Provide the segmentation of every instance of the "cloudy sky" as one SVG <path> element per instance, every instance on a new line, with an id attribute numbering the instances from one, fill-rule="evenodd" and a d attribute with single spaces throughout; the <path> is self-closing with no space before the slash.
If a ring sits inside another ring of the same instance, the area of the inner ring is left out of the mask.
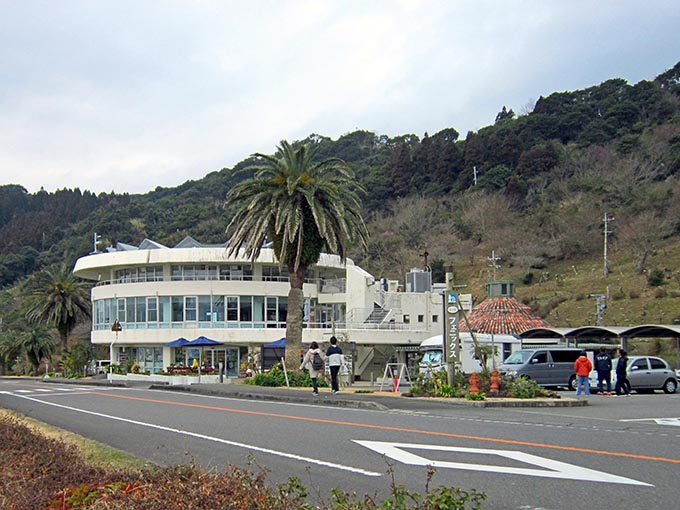
<path id="1" fill-rule="evenodd" d="M 0 184 L 20 184 L 30 192 L 78 187 L 90 191 L 144 193 L 158 186 L 172 187 L 236 163 L 255 152 L 273 153 L 280 139 L 297 140 L 315 132 L 335 139 L 358 128 L 389 135 L 434 133 L 450 126 L 462 133 L 491 124 L 503 104 L 519 112 L 543 94 L 592 86 L 617 76 L 631 83 L 653 78 L 680 61 L 680 6 L 676 0 L 571 0 L 567 1 L 457 0 L 185 0 L 43 0 L 0 0 Z"/>

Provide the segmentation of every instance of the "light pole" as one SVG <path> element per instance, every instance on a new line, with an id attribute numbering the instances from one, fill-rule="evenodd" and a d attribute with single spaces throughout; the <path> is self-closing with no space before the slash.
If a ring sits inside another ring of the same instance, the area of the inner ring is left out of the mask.
<path id="1" fill-rule="evenodd" d="M 122 331 L 122 327 L 118 320 L 117 320 L 112 324 L 111 331 L 115 333 L 115 339 L 111 342 L 110 347 L 109 371 L 109 374 L 112 374 L 113 358 L 114 358 L 113 347 L 114 343 L 118 341 L 118 332 Z"/>

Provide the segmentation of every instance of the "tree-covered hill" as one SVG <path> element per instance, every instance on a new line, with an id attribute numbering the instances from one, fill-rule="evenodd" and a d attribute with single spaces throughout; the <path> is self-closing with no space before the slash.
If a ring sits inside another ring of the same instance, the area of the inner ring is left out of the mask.
<path id="1" fill-rule="evenodd" d="M 616 78 L 583 90 L 558 92 L 539 98 L 531 111 L 518 115 L 503 105 L 494 124 L 461 137 L 453 126 L 434 134 L 389 136 L 358 130 L 335 139 L 315 134 L 297 142 L 316 146 L 318 158 L 338 157 L 348 162 L 369 192 L 364 201 L 371 237 L 368 254 L 354 253 L 353 259 L 377 275 L 402 279 L 409 268 L 423 265 L 425 251 L 437 278 L 447 266 L 453 266 L 458 282 L 467 284 L 480 299 L 484 283 L 489 277 L 487 257 L 493 252 L 501 258 L 501 276 L 517 280 L 518 293 L 548 316 L 560 307 L 546 305 L 554 296 L 539 291 L 556 277 L 584 267 L 601 267 L 604 214 L 615 217 L 610 237 L 612 266 L 635 282 L 658 264 L 671 284 L 680 269 L 670 257 L 658 260 L 659 253 L 674 253 L 680 244 L 680 63 L 651 80 L 632 84 Z M 119 242 L 136 244 L 146 237 L 171 246 L 188 234 L 203 242 L 223 242 L 231 211 L 224 204 L 227 191 L 246 176 L 254 158 L 248 157 L 231 169 L 223 169 L 174 188 L 158 188 L 146 194 L 94 194 L 76 189 L 30 194 L 18 184 L 0 187 L 0 287 L 8 287 L 47 264 L 64 260 L 70 263 L 93 250 L 93 233 L 101 235 L 102 247 Z M 604 291 L 581 288 L 572 294 Z M 564 315 L 552 319 L 559 324 Z"/>

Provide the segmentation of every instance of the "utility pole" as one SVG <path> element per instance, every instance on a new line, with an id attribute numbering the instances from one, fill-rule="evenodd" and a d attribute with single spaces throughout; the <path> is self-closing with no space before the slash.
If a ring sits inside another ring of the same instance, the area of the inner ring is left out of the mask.
<path id="1" fill-rule="evenodd" d="M 99 253 L 98 248 L 97 248 L 100 243 L 101 235 L 99 235 L 95 232 L 94 231 L 93 240 L 93 252 L 91 252 L 91 254 L 95 254 Z"/>
<path id="2" fill-rule="evenodd" d="M 591 294 L 590 297 L 596 298 L 596 326 L 603 326 L 603 317 L 602 315 L 607 306 L 606 303 L 607 295 L 601 294 Z"/>
<path id="3" fill-rule="evenodd" d="M 614 217 L 609 217 L 607 213 L 605 212 L 603 220 L 604 222 L 604 251 L 603 249 L 604 257 L 604 266 L 603 264 L 604 277 L 607 277 L 609 272 L 608 266 L 607 249 L 607 245 L 608 235 L 613 232 L 608 228 L 609 222 L 615 219 Z"/>
<path id="4" fill-rule="evenodd" d="M 496 278 L 496 270 L 500 268 L 501 266 L 496 263 L 501 260 L 501 258 L 495 256 L 495 250 L 492 250 L 491 258 L 490 256 L 486 259 L 490 261 L 490 266 L 493 270 L 493 279 L 495 282 Z"/>

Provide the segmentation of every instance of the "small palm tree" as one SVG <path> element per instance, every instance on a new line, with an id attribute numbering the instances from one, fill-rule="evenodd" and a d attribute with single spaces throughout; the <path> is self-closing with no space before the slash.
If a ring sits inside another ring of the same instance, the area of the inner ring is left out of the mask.
<path id="1" fill-rule="evenodd" d="M 280 263 L 287 266 L 290 276 L 290 286 L 286 327 L 286 357 L 288 366 L 296 366 L 301 345 L 304 298 L 302 289 L 307 268 L 318 262 L 321 252 L 336 253 L 344 261 L 349 243 L 358 240 L 365 250 L 368 238 L 368 231 L 361 215 L 360 193 L 365 193 L 365 189 L 354 180 L 354 173 L 345 162 L 335 157 L 314 162 L 315 151 L 303 145 L 295 150 L 287 141 L 282 141 L 275 156 L 255 154 L 261 164 L 248 168 L 255 171 L 253 177 L 234 186 L 227 194 L 227 203 L 235 205 L 237 209 L 227 228 L 227 233 L 233 230 L 228 251 L 230 256 L 243 247 L 247 255 L 256 260 L 266 239 L 272 241 L 274 251 Z"/>
<path id="2" fill-rule="evenodd" d="M 38 375 L 42 358 L 50 357 L 53 352 L 56 343 L 50 334 L 44 327 L 38 326 L 27 332 L 19 333 L 17 339 L 18 345 L 22 351 L 26 354 L 26 358 L 33 368 L 33 374 Z"/>
<path id="3" fill-rule="evenodd" d="M 29 322 L 56 328 L 60 336 L 62 348 L 66 348 L 69 334 L 81 320 L 91 317 L 89 294 L 89 284 L 75 277 L 66 264 L 54 264 L 45 268 L 32 277 L 29 283 L 30 294 L 26 303 L 26 317 Z"/>

